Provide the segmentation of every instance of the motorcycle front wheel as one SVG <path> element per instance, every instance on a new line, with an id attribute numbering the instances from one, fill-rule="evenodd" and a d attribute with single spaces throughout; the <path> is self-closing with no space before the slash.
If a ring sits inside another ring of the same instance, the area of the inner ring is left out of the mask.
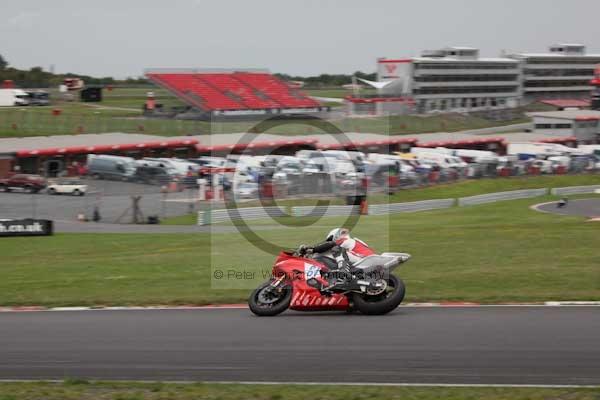
<path id="1" fill-rule="evenodd" d="M 381 315 L 389 313 L 398 307 L 404 299 L 405 293 L 405 286 L 402 280 L 391 274 L 386 280 L 387 284 L 387 288 L 383 293 L 376 295 L 369 295 L 365 293 L 353 293 L 353 301 L 356 309 L 363 314 L 370 315 Z"/>
<path id="2" fill-rule="evenodd" d="M 291 287 L 287 286 L 280 288 L 274 288 L 271 286 L 271 282 L 265 282 L 252 292 L 248 300 L 250 310 L 255 314 L 259 316 L 274 316 L 279 314 L 288 309 L 292 298 L 292 292 Z"/>

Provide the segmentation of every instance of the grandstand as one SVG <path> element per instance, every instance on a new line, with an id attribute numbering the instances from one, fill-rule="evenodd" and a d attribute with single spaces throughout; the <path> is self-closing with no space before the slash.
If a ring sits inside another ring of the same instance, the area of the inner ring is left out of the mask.
<path id="1" fill-rule="evenodd" d="M 199 116 L 207 118 L 216 117 L 262 116 L 305 114 L 312 114 L 327 110 L 320 103 L 266 71 L 262 70 L 242 71 L 188 70 L 148 70 L 145 75 L 152 82 L 168 90 L 197 111 Z"/>

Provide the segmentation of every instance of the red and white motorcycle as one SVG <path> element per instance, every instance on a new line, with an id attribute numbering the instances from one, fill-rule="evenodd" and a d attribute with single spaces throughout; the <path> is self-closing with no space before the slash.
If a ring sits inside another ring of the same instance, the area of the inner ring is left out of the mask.
<path id="1" fill-rule="evenodd" d="M 274 316 L 288 309 L 299 311 L 356 311 L 370 315 L 381 315 L 391 312 L 401 304 L 405 295 L 405 286 L 401 279 L 391 273 L 396 267 L 412 258 L 408 253 L 385 253 L 378 255 L 370 255 L 353 264 L 349 260 L 346 250 L 331 240 L 312 247 L 301 246 L 298 250 L 280 252 L 272 271 L 272 278 L 253 291 L 248 301 L 250 309 L 254 314 L 261 316 Z M 340 262 L 330 254 L 337 255 L 344 260 Z"/>

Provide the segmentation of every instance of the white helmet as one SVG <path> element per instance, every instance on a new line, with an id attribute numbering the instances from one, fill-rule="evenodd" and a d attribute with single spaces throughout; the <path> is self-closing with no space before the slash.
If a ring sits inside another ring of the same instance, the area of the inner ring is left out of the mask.
<path id="1" fill-rule="evenodd" d="M 346 238 L 350 236 L 350 232 L 349 229 L 345 228 L 336 228 L 329 232 L 326 238 L 326 241 L 337 241 L 342 238 Z"/>

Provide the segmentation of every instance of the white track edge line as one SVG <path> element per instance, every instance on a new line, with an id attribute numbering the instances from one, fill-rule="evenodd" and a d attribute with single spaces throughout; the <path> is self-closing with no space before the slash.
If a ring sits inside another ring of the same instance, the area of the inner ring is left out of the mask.
<path id="1" fill-rule="evenodd" d="M 386 387 L 429 387 L 486 388 L 530 388 L 549 389 L 553 388 L 558 389 L 562 388 L 585 389 L 600 389 L 600 385 L 552 384 L 486 384 L 450 383 L 420 383 L 362 382 L 290 382 L 284 381 L 280 382 L 276 381 L 200 381 L 178 380 L 132 380 L 122 379 L 104 380 L 88 379 L 89 383 L 154 383 L 177 384 L 189 385 L 196 384 L 237 385 L 270 385 L 277 386 L 281 385 L 304 386 L 367 386 L 371 387 L 375 386 Z M 43 383 L 62 383 L 66 380 L 50 379 L 0 379 L 0 383 L 28 383 L 32 382 Z"/>

